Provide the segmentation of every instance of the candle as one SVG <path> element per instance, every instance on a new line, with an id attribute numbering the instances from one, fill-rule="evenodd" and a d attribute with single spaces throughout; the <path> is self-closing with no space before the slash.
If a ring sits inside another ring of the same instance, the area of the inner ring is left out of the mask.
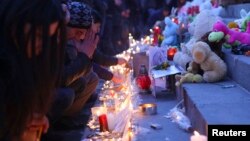
<path id="1" fill-rule="evenodd" d="M 109 127 L 108 125 L 110 131 L 113 131 L 116 125 L 116 118 L 115 114 L 111 113 L 108 113 L 107 115 L 107 119 L 108 123 Z"/>
<path id="2" fill-rule="evenodd" d="M 127 140 L 132 141 L 133 139 L 133 132 L 130 130 L 128 133 L 129 139 Z"/>
<path id="3" fill-rule="evenodd" d="M 100 130 L 102 132 L 110 131 L 109 130 L 107 119 L 106 114 L 103 114 L 98 117 L 99 118 Z"/>
<path id="4" fill-rule="evenodd" d="M 92 106 L 91 111 L 93 117 L 97 117 L 102 114 L 106 114 L 107 112 L 107 111 L 106 107 L 93 107 Z"/>
<path id="5" fill-rule="evenodd" d="M 167 51 L 167 57 L 169 61 L 172 61 L 176 52 L 177 52 L 177 49 L 174 47 L 170 47 Z"/>
<path id="6" fill-rule="evenodd" d="M 193 134 L 190 138 L 190 141 L 207 141 L 207 137 L 203 135 L 201 135 L 196 131 L 194 131 L 194 136 Z"/>

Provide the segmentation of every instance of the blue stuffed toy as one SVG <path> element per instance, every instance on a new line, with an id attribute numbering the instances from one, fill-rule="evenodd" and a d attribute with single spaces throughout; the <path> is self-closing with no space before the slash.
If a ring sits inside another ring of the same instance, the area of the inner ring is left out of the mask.
<path id="1" fill-rule="evenodd" d="M 161 47 L 168 48 L 168 46 L 176 46 L 178 43 L 177 36 L 177 32 L 179 28 L 179 26 L 175 23 L 168 17 L 167 16 L 164 20 L 165 24 L 165 27 L 163 33 L 162 33 L 164 38 L 161 44 Z"/>

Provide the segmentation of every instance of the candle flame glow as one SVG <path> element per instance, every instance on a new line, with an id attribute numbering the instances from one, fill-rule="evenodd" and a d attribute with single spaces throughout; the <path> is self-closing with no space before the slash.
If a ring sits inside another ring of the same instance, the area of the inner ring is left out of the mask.
<path id="1" fill-rule="evenodd" d="M 195 131 L 194 130 L 194 134 L 195 136 L 199 136 L 200 135 L 199 132 Z"/>

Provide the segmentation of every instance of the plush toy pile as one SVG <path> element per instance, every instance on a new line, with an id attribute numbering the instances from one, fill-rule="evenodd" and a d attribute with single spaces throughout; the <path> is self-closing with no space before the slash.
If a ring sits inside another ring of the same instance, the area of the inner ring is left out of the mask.
<path id="1" fill-rule="evenodd" d="M 180 75 L 176 75 L 176 86 L 180 86 L 183 83 L 192 83 L 209 82 L 209 83 L 223 80 L 225 78 L 227 71 L 227 67 L 223 59 L 222 44 L 226 42 L 225 37 L 226 33 L 222 31 L 214 32 L 214 28 L 217 22 L 222 19 L 216 15 L 210 10 L 205 10 L 201 11 L 190 25 L 188 30 L 192 36 L 190 40 L 186 43 L 181 44 L 181 51 L 177 52 L 174 57 L 174 63 L 175 63 L 185 69 L 186 69 L 187 73 Z"/>
<path id="2" fill-rule="evenodd" d="M 181 45 L 181 51 L 177 52 L 174 57 L 173 62 L 181 66 L 182 68 L 186 68 L 187 64 L 193 60 L 192 58 L 191 51 L 194 44 L 195 43 L 203 37 L 207 32 L 212 31 L 214 23 L 220 19 L 219 17 L 214 14 L 211 10 L 204 10 L 198 14 L 194 20 L 190 25 L 188 30 L 189 32 L 192 36 L 190 40 L 186 43 Z"/>

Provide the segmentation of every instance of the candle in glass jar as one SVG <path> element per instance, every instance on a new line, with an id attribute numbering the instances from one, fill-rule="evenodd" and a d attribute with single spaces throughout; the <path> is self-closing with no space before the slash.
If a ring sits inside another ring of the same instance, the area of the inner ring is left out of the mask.
<path id="1" fill-rule="evenodd" d="M 177 48 L 173 47 L 170 47 L 167 51 L 167 57 L 169 61 L 172 61 L 176 52 L 177 52 Z"/>
<path id="2" fill-rule="evenodd" d="M 190 138 L 190 141 L 207 141 L 207 137 L 203 135 L 201 135 L 196 131 L 194 131 L 194 136 L 193 134 Z"/>

